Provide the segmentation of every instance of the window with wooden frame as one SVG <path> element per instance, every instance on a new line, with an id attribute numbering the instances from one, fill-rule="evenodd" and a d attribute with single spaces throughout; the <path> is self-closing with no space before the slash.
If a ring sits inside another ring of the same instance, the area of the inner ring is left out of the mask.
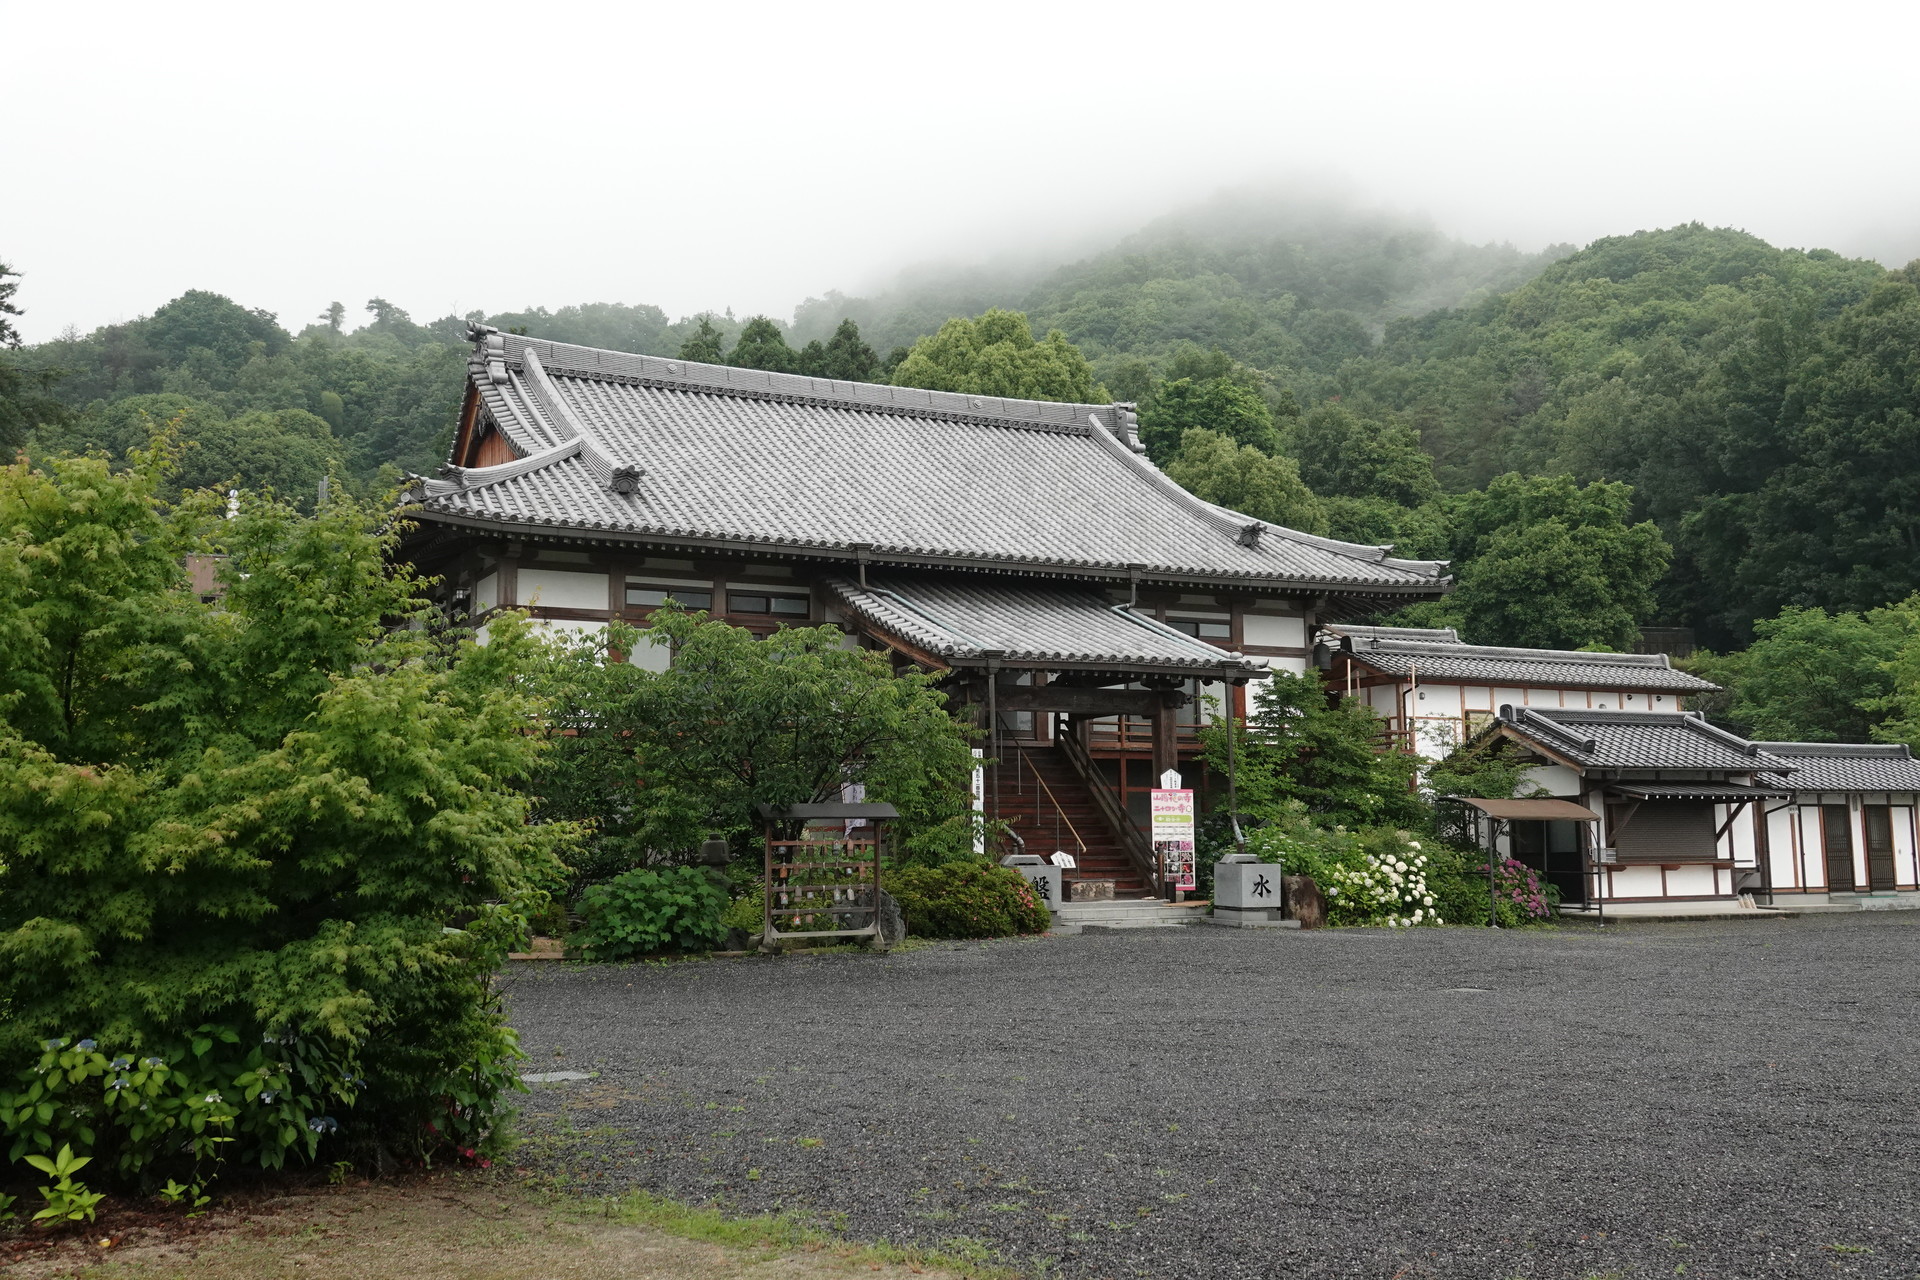
<path id="1" fill-rule="evenodd" d="M 787 594 L 755 589 L 731 590 L 727 594 L 727 612 L 734 615 L 765 616 L 782 619 L 807 618 L 811 612 L 810 598 L 805 595 Z"/>
<path id="2" fill-rule="evenodd" d="M 711 610 L 713 603 L 713 592 L 708 584 L 690 584 L 686 586 L 671 586 L 662 584 L 628 581 L 625 588 L 625 603 L 630 608 L 656 608 L 672 602 L 687 610 Z"/>

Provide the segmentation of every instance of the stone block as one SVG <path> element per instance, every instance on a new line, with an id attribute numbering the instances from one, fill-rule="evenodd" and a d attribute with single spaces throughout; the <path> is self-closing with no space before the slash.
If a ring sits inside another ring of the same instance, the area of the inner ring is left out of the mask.
<path id="1" fill-rule="evenodd" d="M 1063 870 L 1035 857 L 1032 862 L 1014 862 L 1011 868 L 1029 881 L 1037 895 L 1050 911 L 1058 911 L 1063 899 Z M 1007 859 L 1002 864 L 1013 860 Z"/>
<path id="2" fill-rule="evenodd" d="M 1077 902 L 1113 901 L 1115 897 L 1115 882 L 1110 880 L 1081 879 L 1070 882 L 1070 901 Z"/>
<path id="3" fill-rule="evenodd" d="M 1217 911 L 1278 911 L 1282 902 L 1282 875 L 1278 866 L 1257 862 L 1223 861 L 1216 864 L 1213 902 Z"/>

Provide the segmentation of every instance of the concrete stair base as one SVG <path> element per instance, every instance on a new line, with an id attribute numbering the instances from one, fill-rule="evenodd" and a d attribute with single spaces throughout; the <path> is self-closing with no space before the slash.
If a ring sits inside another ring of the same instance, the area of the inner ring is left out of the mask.
<path id="1" fill-rule="evenodd" d="M 1051 932 L 1064 935 L 1138 929 L 1178 929 L 1200 924 L 1206 919 L 1207 903 L 1175 904 L 1149 899 L 1145 900 L 1063 904 L 1055 914 Z"/>

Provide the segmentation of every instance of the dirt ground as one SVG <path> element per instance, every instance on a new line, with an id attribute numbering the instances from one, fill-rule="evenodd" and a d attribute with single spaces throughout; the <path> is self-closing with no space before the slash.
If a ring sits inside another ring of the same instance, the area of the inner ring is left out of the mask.
<path id="1" fill-rule="evenodd" d="M 846 1277 L 933 1277 L 957 1280 L 962 1273 L 888 1259 L 856 1246 L 836 1244 L 779 1223 L 726 1221 L 714 1215 L 540 1194 L 497 1177 L 451 1174 L 372 1186 L 324 1187 L 259 1197 L 187 1222 L 176 1212 L 119 1211 L 92 1228 L 51 1240 L 0 1236 L 0 1274 L 11 1280 L 280 1280 L 321 1277 L 331 1280 L 548 1280 L 839 1280 Z"/>

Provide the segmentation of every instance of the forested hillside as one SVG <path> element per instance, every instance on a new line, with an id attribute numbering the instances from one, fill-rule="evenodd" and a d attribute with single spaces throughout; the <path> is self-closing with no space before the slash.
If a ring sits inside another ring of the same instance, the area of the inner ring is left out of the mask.
<path id="1" fill-rule="evenodd" d="M 563 341 L 829 377 L 1053 399 L 1109 397 L 1137 402 L 1149 451 L 1193 492 L 1277 523 L 1454 560 L 1460 590 L 1405 619 L 1456 624 L 1483 643 L 1626 646 L 1646 624 L 1693 626 L 1710 647 L 1737 650 L 1782 609 L 1814 610 L 1760 633 L 1780 653 L 1808 651 L 1808 630 L 1891 634 L 1860 619 L 1920 590 L 1920 263 L 1898 271 L 1820 250 L 1780 250 L 1741 232 L 1687 224 L 1540 254 L 1460 243 L 1416 222 L 1349 209 L 1240 195 L 1156 222 L 1113 249 L 1044 273 L 1001 270 L 925 274 L 880 297 L 809 299 L 793 322 L 705 314 L 673 320 L 654 305 L 597 304 L 415 321 L 383 298 L 370 300 L 358 328 L 338 302 L 294 333 L 273 316 L 211 293 L 191 291 L 138 320 L 0 355 L 0 445 L 46 453 L 101 448 L 119 458 L 171 423 L 185 440 L 177 485 L 240 482 L 307 496 L 327 470 L 364 485 L 385 466 L 427 471 L 442 459 L 460 391 L 469 319 Z M 1847 705 L 1822 712 L 1832 725 L 1869 713 Z M 0 273 L 0 322 L 16 283 Z"/>
<path id="2" fill-rule="evenodd" d="M 998 308 L 1025 311 L 1040 332 L 1058 328 L 1085 351 L 1102 381 L 1123 391 L 1138 390 L 1150 369 L 1187 343 L 1216 350 L 1285 381 L 1335 370 L 1343 361 L 1368 353 L 1388 320 L 1472 302 L 1526 281 L 1569 247 L 1528 255 L 1506 245 L 1471 245 L 1446 236 L 1421 220 L 1268 191 L 1235 192 L 1158 220 L 1113 249 L 1040 275 L 975 270 L 924 276 L 879 297 L 810 299 L 796 310 L 795 339 L 819 338 L 850 317 L 883 352 L 933 332 L 948 318 Z"/>
<path id="3" fill-rule="evenodd" d="M 1604 240 L 1550 267 L 1531 283 L 1473 306 L 1394 321 L 1377 351 L 1342 367 L 1333 390 L 1357 410 L 1413 424 L 1444 488 L 1460 492 L 1509 471 L 1623 481 L 1633 486 L 1635 513 L 1653 519 L 1676 548 L 1674 565 L 1659 591 L 1662 620 L 1696 626 L 1717 644 L 1746 639 L 1753 621 L 1793 604 L 1863 610 L 1905 597 L 1920 581 L 1920 267 L 1897 272 L 1823 251 L 1778 250 L 1744 233 L 1695 225 Z"/>

